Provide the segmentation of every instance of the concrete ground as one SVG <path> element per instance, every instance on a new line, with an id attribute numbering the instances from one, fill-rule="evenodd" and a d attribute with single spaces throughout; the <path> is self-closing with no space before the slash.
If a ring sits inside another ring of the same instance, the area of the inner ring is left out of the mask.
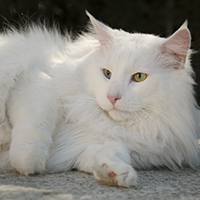
<path id="1" fill-rule="evenodd" d="M 94 179 L 93 175 L 77 171 L 73 171 L 56 174 L 52 174 L 34 175 L 26 177 L 13 172 L 4 172 L 0 174 L 0 200 L 34 200 L 38 199 L 45 200 L 90 200 L 88 199 L 95 200 L 126 200 L 130 199 L 143 200 L 156 200 L 161 199 L 172 200 L 200 200 L 200 166 L 195 170 L 188 168 L 175 172 L 167 169 L 155 169 L 138 172 L 139 178 L 139 184 L 137 188 L 121 188 L 103 185 Z"/>

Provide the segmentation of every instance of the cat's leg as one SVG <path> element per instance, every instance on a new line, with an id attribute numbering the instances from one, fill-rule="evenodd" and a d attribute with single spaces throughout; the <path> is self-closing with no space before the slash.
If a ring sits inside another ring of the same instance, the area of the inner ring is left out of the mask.
<path id="1" fill-rule="evenodd" d="M 52 135 L 55 129 L 56 117 L 56 110 L 55 101 L 52 94 L 51 89 L 49 85 L 49 78 L 45 76 L 36 76 L 36 81 L 24 80 L 12 93 L 10 99 L 8 103 L 8 116 L 12 125 L 11 140 L 10 151 L 9 149 L 10 162 L 13 167 L 23 175 L 27 175 L 31 174 L 45 171 L 46 161 L 49 155 L 49 149 L 51 145 L 52 141 Z"/>
<path id="2" fill-rule="evenodd" d="M 80 157 L 78 161 L 78 168 L 79 170 L 89 172 L 94 174 L 95 178 L 101 181 L 111 184 L 126 187 L 136 186 L 137 184 L 137 174 L 136 172 L 131 165 L 131 159 L 128 150 L 123 144 L 115 142 L 107 142 L 107 143 L 103 145 L 97 144 L 89 145 L 85 150 Z"/>
<path id="3" fill-rule="evenodd" d="M 11 165 L 19 172 L 23 175 L 27 175 L 31 174 L 44 172 L 45 170 L 46 161 L 48 157 L 49 153 L 49 149 L 52 142 L 51 139 L 50 135 L 46 131 L 39 127 L 34 127 L 31 125 L 25 120 L 15 124 L 13 129 L 12 132 L 12 141 L 10 146 L 10 150 L 9 152 Z"/>

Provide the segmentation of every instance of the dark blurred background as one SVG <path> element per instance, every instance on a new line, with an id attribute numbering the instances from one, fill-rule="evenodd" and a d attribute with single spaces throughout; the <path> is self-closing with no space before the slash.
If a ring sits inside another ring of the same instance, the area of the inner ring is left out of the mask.
<path id="1" fill-rule="evenodd" d="M 200 0 L 0 0 L 0 28 L 1 30 L 10 23 L 17 27 L 21 24 L 25 22 L 48 19 L 50 26 L 54 22 L 58 23 L 62 32 L 67 29 L 75 34 L 79 33 L 85 29 L 88 19 L 84 11 L 87 10 L 98 19 L 113 28 L 121 28 L 130 32 L 135 32 L 153 33 L 165 37 L 170 35 L 181 26 L 182 23 L 187 19 L 189 23 L 189 29 L 191 30 L 192 38 L 192 48 L 197 51 L 193 58 L 192 65 L 196 73 L 196 81 L 200 86 L 200 55 L 198 51 L 200 50 Z M 196 85 L 197 98 L 200 103 L 200 87 Z"/>

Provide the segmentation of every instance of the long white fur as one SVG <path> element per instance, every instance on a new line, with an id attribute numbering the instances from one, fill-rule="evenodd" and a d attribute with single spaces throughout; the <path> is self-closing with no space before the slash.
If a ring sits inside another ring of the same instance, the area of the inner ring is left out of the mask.
<path id="1" fill-rule="evenodd" d="M 181 33 L 190 43 L 189 32 L 186 23 L 170 38 L 161 38 L 157 36 L 146 34 L 130 34 L 121 30 L 114 30 L 94 19 L 88 12 L 93 28 L 91 32 L 80 36 L 75 41 L 71 41 L 69 36 L 63 37 L 56 31 L 51 31 L 43 27 L 31 26 L 25 31 L 10 31 L 0 36 L 0 150 L 0 169 L 13 168 L 25 175 L 43 171 L 55 172 L 67 170 L 74 168 L 92 173 L 98 179 L 111 182 L 120 186 L 131 186 L 136 184 L 137 178 L 136 172 L 131 166 L 138 169 L 166 166 L 172 169 L 176 169 L 184 164 L 194 167 L 198 164 L 198 148 L 196 134 L 196 124 L 194 116 L 197 111 L 196 104 L 193 94 L 193 86 L 192 69 L 190 65 L 190 52 L 189 47 L 185 46 L 185 51 L 180 50 L 174 42 L 176 37 L 182 41 Z M 147 79 L 139 83 L 131 81 L 131 75 L 140 72 L 148 74 Z M 120 94 L 121 98 L 115 103 L 116 111 L 107 97 L 108 94 L 113 95 Z M 106 79 L 102 72 L 103 68 L 109 69 L 112 73 L 111 80 Z M 113 172 L 118 176 L 110 178 L 109 173 Z M 176 52 L 171 52 L 177 47 Z M 180 52 L 180 56 L 176 55 Z"/>

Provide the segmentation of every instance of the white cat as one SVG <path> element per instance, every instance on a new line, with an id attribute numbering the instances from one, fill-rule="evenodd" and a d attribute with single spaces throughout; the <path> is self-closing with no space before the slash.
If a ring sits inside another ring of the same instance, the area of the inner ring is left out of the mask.
<path id="1" fill-rule="evenodd" d="M 97 179 L 120 186 L 129 187 L 137 184 L 137 174 L 134 168 L 139 169 L 145 169 L 165 166 L 171 169 L 176 169 L 184 164 L 194 167 L 198 164 L 198 146 L 196 136 L 196 126 L 194 116 L 196 111 L 196 104 L 193 94 L 193 73 L 190 63 L 190 33 L 185 22 L 170 38 L 162 38 L 154 35 L 137 33 L 131 34 L 121 30 L 114 30 L 100 22 L 87 13 L 92 25 L 89 33 L 84 33 L 73 42 L 67 34 L 65 38 L 55 30 L 49 30 L 44 27 L 34 25 L 20 31 L 12 30 L 0 36 L 0 164 L 1 169 L 15 169 L 23 175 L 27 175 L 35 173 L 65 171 L 73 168 L 94 174 Z"/>

